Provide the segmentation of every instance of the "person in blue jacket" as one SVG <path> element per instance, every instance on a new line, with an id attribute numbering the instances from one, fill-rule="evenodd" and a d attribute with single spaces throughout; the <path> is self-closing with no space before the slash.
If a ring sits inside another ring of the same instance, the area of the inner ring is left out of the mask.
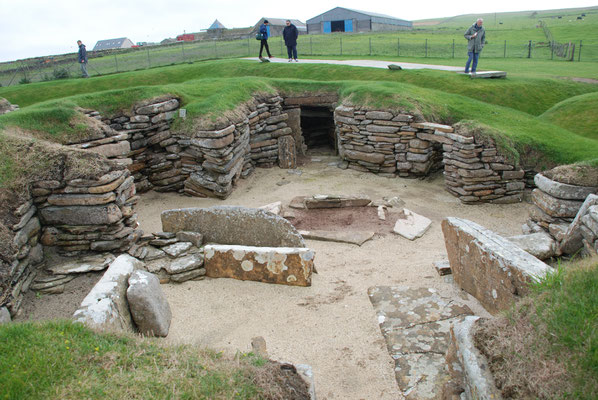
<path id="1" fill-rule="evenodd" d="M 87 65 L 88 61 L 86 49 L 85 45 L 80 41 L 82 40 L 78 40 L 77 43 L 79 48 L 78 53 L 78 62 L 80 65 L 83 79 L 84 78 L 88 78 L 89 76 L 87 70 Z"/>
<path id="2" fill-rule="evenodd" d="M 268 37 L 268 31 L 267 26 L 269 25 L 269 21 L 268 20 L 264 20 L 264 24 L 260 25 L 259 32 L 262 36 L 260 47 L 259 57 L 261 60 L 264 47 L 265 47 L 267 53 L 269 58 L 272 58 L 267 41 Z"/>

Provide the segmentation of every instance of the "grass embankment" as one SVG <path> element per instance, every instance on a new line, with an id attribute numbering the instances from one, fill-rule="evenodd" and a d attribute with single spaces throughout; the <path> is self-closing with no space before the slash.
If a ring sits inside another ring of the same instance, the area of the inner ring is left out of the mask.
<path id="1" fill-rule="evenodd" d="M 541 165 L 562 164 L 594 159 L 598 153 L 598 141 L 581 137 L 518 110 L 519 99 L 528 93 L 522 88 L 514 89 L 511 83 L 503 81 L 477 83 L 457 75 L 449 77 L 456 86 L 457 79 L 469 91 L 481 93 L 473 97 L 420 87 L 411 84 L 390 81 L 360 80 L 326 81 L 326 78 L 349 74 L 353 78 L 374 78 L 369 74 L 389 74 L 389 71 L 315 65 L 292 68 L 282 65 L 270 65 L 265 68 L 244 62 L 212 62 L 205 65 L 204 75 L 217 74 L 214 70 L 225 65 L 230 66 L 221 75 L 249 74 L 258 72 L 272 76 L 293 76 L 304 75 L 319 78 L 315 80 L 255 77 L 220 79 L 212 78 L 192 80 L 174 84 L 138 87 L 81 95 L 40 103 L 0 117 L 0 127 L 16 126 L 29 131 L 34 131 L 40 137 L 54 141 L 64 143 L 66 138 L 82 126 L 73 120 L 76 106 L 98 110 L 108 116 L 120 111 L 129 113 L 132 105 L 137 101 L 166 94 L 180 96 L 190 116 L 184 124 L 177 125 L 179 130 L 192 132 L 193 118 L 205 118 L 223 113 L 250 99 L 253 93 L 279 90 L 292 93 L 327 91 L 339 92 L 342 100 L 374 107 L 400 109 L 420 113 L 429 121 L 452 124 L 464 120 L 469 120 L 488 127 L 487 131 L 507 139 L 499 141 L 516 160 L 520 157 L 527 164 L 536 165 L 538 160 L 529 159 L 529 155 L 543 159 Z M 483 85 L 506 102 L 513 96 L 514 108 L 492 104 L 476 85 Z M 415 71 L 410 76 L 432 81 L 436 78 L 440 81 L 440 73 Z M 180 68 L 176 67 L 171 71 L 164 69 L 162 79 L 168 80 L 171 73 L 174 81 L 183 79 Z M 561 82 L 573 92 L 583 91 L 586 87 L 573 82 Z M 546 91 L 552 90 L 548 81 L 544 87 Z M 141 71 L 141 75 L 146 76 L 147 71 Z M 132 75 L 130 79 L 135 80 L 139 78 Z"/>
<path id="2" fill-rule="evenodd" d="M 580 135 L 596 140 L 598 140 L 598 93 L 590 93 L 583 95 L 573 97 L 557 104 L 540 116 L 540 118 L 553 124 L 572 131 Z"/>
<path id="3" fill-rule="evenodd" d="M 487 321 L 476 333 L 476 344 L 489 359 L 491 371 L 505 398 L 525 399 L 529 398 L 552 399 L 563 398 L 594 399 L 598 397 L 598 260 L 594 258 L 581 261 L 563 268 L 537 285 L 532 295 L 516 304 L 511 311 L 504 316 Z"/>
<path id="4" fill-rule="evenodd" d="M 558 103 L 568 98 L 586 93 L 598 91 L 598 85 L 594 85 L 558 79 L 521 77 L 504 80 L 472 80 L 467 77 L 448 72 L 427 70 L 404 70 L 400 72 L 380 69 L 330 65 L 298 64 L 262 64 L 250 61 L 230 60 L 221 60 L 179 65 L 111 75 L 89 79 L 76 79 L 36 83 L 27 85 L 0 88 L 0 97 L 5 97 L 12 103 L 24 107 L 46 101 L 81 94 L 86 94 L 118 88 L 122 89 L 140 86 L 180 83 L 200 78 L 266 77 L 271 78 L 286 78 L 325 81 L 351 80 L 366 81 L 400 82 L 466 96 L 489 103 L 509 107 L 535 115 L 539 115 Z M 550 64 L 555 72 L 563 76 L 570 76 L 571 71 L 563 63 L 555 62 Z M 512 68 L 517 68 L 517 64 L 512 64 Z"/>
<path id="5" fill-rule="evenodd" d="M 0 398 L 5 399 L 164 399 L 168 398 L 185 399 L 262 399 L 285 398 L 285 375 L 275 364 L 252 354 L 240 354 L 233 360 L 225 358 L 222 354 L 189 346 L 166 347 L 155 340 L 95 333 L 81 325 L 66 320 L 41 323 L 14 323 L 0 326 Z"/>

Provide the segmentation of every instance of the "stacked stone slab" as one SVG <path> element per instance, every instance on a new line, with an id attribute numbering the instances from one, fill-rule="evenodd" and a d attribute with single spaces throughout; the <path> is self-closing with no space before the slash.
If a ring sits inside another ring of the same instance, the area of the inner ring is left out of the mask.
<path id="1" fill-rule="evenodd" d="M 585 256 L 594 256 L 598 254 L 598 195 L 589 194 L 585 200 L 572 223 L 563 231 L 556 231 L 553 229 L 551 233 L 555 233 L 555 238 L 559 244 L 559 249 L 562 253 L 569 254 L 574 254 L 581 250 L 581 254 Z"/>
<path id="2" fill-rule="evenodd" d="M 206 271 L 204 267 L 203 240 L 203 234 L 196 232 L 181 231 L 176 233 L 168 232 L 160 232 L 145 236 L 129 250 L 129 254 L 145 262 L 145 269 L 149 272 L 157 275 L 161 283 L 175 282 L 180 283 L 190 280 L 199 280 L 204 278 Z"/>
<path id="3" fill-rule="evenodd" d="M 137 217 L 134 211 L 134 206 L 138 200 L 133 178 L 127 169 L 118 166 L 114 169 L 96 179 L 83 179 L 40 181 L 33 183 L 33 202 L 37 207 L 42 225 L 41 244 L 54 247 L 61 253 L 71 255 L 89 251 L 125 251 L 141 236 L 141 231 L 137 229 Z"/>
<path id="4" fill-rule="evenodd" d="M 477 141 L 473 135 L 456 133 L 453 127 L 421 121 L 419 117 L 404 112 L 374 111 L 343 105 L 335 108 L 339 153 L 342 158 L 349 162 L 349 168 L 377 173 L 386 176 L 419 177 L 444 167 L 446 189 L 466 203 L 488 202 L 499 203 L 517 202 L 521 200 L 525 184 L 524 178 L 525 172 L 511 164 L 502 156 L 492 140 L 488 139 Z"/>
<path id="5" fill-rule="evenodd" d="M 283 112 L 282 107 L 282 98 L 278 96 L 266 99 L 261 103 L 257 105 L 256 109 L 249 115 L 250 125 L 250 144 L 251 150 L 250 157 L 253 165 L 260 167 L 271 167 L 278 163 L 281 168 L 295 168 L 296 164 L 296 148 L 295 139 L 292 134 L 293 130 L 287 125 L 288 114 Z"/>
<path id="6" fill-rule="evenodd" d="M 0 115 L 15 111 L 19 109 L 19 106 L 15 104 L 11 104 L 8 100 L 5 99 L 0 97 Z"/>
<path id="7" fill-rule="evenodd" d="M 11 315 L 15 315 L 19 308 L 23 298 L 23 295 L 30 287 L 38 269 L 43 265 L 44 257 L 42 245 L 40 243 L 41 226 L 40 221 L 37 215 L 37 209 L 31 198 L 18 207 L 13 213 L 16 222 L 11 228 L 14 235 L 12 239 L 12 249 L 14 249 L 14 255 L 8 260 L 7 276 L 2 279 L 1 283 L 7 287 L 2 290 L 0 297 L 0 305 L 6 306 Z"/>
<path id="8" fill-rule="evenodd" d="M 96 152 L 104 155 L 110 159 L 117 159 L 126 165 L 133 174 L 138 191 L 142 192 L 152 189 L 159 191 L 173 191 L 182 190 L 184 180 L 190 175 L 183 170 L 182 151 L 190 145 L 188 138 L 170 132 L 170 123 L 173 119 L 180 105 L 179 100 L 175 98 L 164 100 L 142 103 L 133 108 L 133 116 L 118 115 L 109 118 L 101 116 L 97 111 L 83 110 L 87 116 L 102 122 L 97 137 L 86 138 L 84 142 L 71 144 L 71 146 Z"/>
<path id="9" fill-rule="evenodd" d="M 534 228 L 537 225 L 549 232 L 560 241 L 558 237 L 560 232 L 564 231 L 577 215 L 584 201 L 588 195 L 598 192 L 598 187 L 581 186 L 564 183 L 547 177 L 545 174 L 540 173 L 535 176 L 534 181 L 536 188 L 532 193 L 532 201 L 534 205 L 530 212 L 530 220 L 528 224 L 532 230 L 538 230 Z"/>

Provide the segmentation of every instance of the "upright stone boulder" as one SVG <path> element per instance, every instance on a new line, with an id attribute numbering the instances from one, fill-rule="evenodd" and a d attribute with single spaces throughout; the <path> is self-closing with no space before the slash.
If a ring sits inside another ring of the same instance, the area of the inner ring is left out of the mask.
<path id="1" fill-rule="evenodd" d="M 487 229 L 473 222 L 459 218 L 449 217 L 442 221 L 442 228 L 449 260 L 455 281 L 463 289 L 477 298 L 489 312 L 495 314 L 510 307 L 513 301 L 529 292 L 528 285 L 549 272 L 552 268 L 506 239 Z"/>
<path id="2" fill-rule="evenodd" d="M 135 270 L 143 268 L 144 263 L 129 255 L 125 254 L 119 256 L 109 267 L 103 276 L 84 299 L 79 308 L 74 314 L 73 319 L 77 322 L 83 323 L 93 329 L 101 331 L 125 331 L 134 332 L 134 327 L 128 305 L 126 295 L 129 277 Z"/>
<path id="3" fill-rule="evenodd" d="M 285 219 L 264 210 L 234 206 L 217 206 L 206 208 L 190 208 L 164 211 L 161 215 L 163 231 L 168 232 L 192 231 L 201 233 L 205 243 L 212 243 L 251 246 L 270 247 L 306 247 L 304 240 L 294 227 Z"/>
<path id="4" fill-rule="evenodd" d="M 565 254 L 573 254 L 584 246 L 583 241 L 583 225 L 584 227 L 583 219 L 591 207 L 598 205 L 598 195 L 590 194 L 585 200 L 572 223 L 569 226 L 565 232 L 564 237 L 560 245 L 561 252 Z"/>
<path id="5" fill-rule="evenodd" d="M 126 292 L 130 310 L 133 319 L 140 333 L 147 336 L 153 336 L 166 337 L 168 333 L 172 317 L 171 309 L 161 288 L 159 280 L 155 275 L 145 271 L 137 270 L 130 275 L 128 282 L 129 286 Z"/>

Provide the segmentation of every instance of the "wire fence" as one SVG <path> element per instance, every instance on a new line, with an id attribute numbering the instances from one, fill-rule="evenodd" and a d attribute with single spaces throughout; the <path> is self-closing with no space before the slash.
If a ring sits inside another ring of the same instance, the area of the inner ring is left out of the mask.
<path id="1" fill-rule="evenodd" d="M 240 57 L 256 57 L 259 52 L 260 42 L 252 38 L 228 41 L 224 40 L 185 42 L 179 42 L 167 45 L 150 46 L 128 49 L 89 52 L 88 73 L 93 76 L 172 65 L 201 60 Z M 462 40 L 424 39 L 391 35 L 380 37 L 335 34 L 323 36 L 304 35 L 299 37 L 298 44 L 299 58 L 314 56 L 382 56 L 428 58 L 465 58 L 467 54 L 467 44 Z M 562 59 L 573 61 L 598 61 L 598 44 L 586 44 L 581 41 L 565 44 L 547 41 L 543 42 L 530 40 L 493 42 L 485 44 L 482 58 L 527 58 L 543 60 Z M 82 76 L 76 53 L 61 56 L 38 58 L 0 64 L 0 85 L 6 86 Z M 273 37 L 268 40 L 271 53 L 276 57 L 287 57 L 286 48 L 281 37 Z"/>

